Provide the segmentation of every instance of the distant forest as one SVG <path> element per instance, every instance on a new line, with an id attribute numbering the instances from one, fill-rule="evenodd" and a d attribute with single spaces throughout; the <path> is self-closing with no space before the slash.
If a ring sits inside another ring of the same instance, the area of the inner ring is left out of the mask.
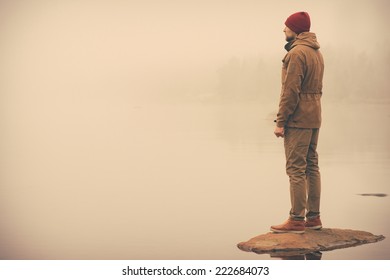
<path id="1" fill-rule="evenodd" d="M 390 97 L 388 85 L 388 78 L 390 71 L 390 51 L 386 48 L 378 49 L 378 54 L 374 56 L 363 52 L 359 53 L 346 50 L 339 50 L 335 48 L 327 49 L 323 48 L 322 52 L 325 60 L 325 70 L 323 94 L 326 99 L 330 101 L 367 101 L 378 102 L 389 101 Z M 245 58 L 241 58 L 233 57 L 218 69 L 217 74 L 218 80 L 215 93 L 209 97 L 213 100 L 232 102 L 258 101 L 263 102 L 273 101 L 279 97 L 280 91 L 280 84 L 281 64 L 282 57 L 278 58 L 272 57 L 261 58 L 259 57 Z"/>

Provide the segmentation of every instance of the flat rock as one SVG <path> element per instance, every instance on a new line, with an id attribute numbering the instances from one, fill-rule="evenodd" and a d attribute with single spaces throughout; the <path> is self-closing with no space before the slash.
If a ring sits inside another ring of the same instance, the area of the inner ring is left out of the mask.
<path id="1" fill-rule="evenodd" d="M 254 237 L 247 241 L 237 244 L 238 248 L 244 251 L 253 252 L 260 254 L 268 253 L 274 256 L 288 256 L 305 254 L 320 251 L 327 251 L 336 249 L 345 248 L 370 243 L 377 242 L 386 238 L 382 235 L 375 235 L 369 232 L 347 229 L 323 228 L 320 230 L 306 230 L 304 234 L 284 233 L 273 233 L 271 232 Z"/>

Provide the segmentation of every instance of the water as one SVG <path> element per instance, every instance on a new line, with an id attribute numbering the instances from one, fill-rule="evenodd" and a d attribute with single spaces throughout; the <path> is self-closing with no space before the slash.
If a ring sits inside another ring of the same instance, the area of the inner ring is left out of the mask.
<path id="1" fill-rule="evenodd" d="M 0 235 L 0 259 L 270 259 L 270 255 L 261 255 L 240 251 L 235 244 L 268 231 L 270 225 L 284 222 L 289 211 L 288 180 L 284 170 L 284 154 L 282 141 L 273 135 L 275 104 L 215 104 L 195 103 L 161 104 L 139 103 L 124 99 L 113 101 L 97 100 L 72 103 L 50 101 L 50 106 L 10 101 L 1 124 L 4 132 L 1 146 Z M 389 193 L 388 177 L 390 168 L 389 129 L 389 104 L 328 104 L 324 103 L 324 121 L 319 140 L 320 164 L 323 182 L 322 219 L 325 227 L 356 229 L 386 235 L 382 242 L 322 253 L 322 259 L 390 259 L 389 197 L 365 196 L 357 195 L 364 193 Z"/>

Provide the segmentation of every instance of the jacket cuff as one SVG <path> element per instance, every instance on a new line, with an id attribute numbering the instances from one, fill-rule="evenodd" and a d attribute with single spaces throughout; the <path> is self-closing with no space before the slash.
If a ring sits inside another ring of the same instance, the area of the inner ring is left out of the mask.
<path id="1" fill-rule="evenodd" d="M 285 122 L 275 120 L 276 124 L 277 127 L 281 128 L 285 126 Z"/>

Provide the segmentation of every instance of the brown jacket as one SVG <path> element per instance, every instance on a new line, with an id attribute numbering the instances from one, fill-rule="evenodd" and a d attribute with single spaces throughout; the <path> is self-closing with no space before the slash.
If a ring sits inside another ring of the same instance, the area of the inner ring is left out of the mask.
<path id="1" fill-rule="evenodd" d="M 304 32 L 299 34 L 295 40 L 286 44 L 285 48 L 288 52 L 283 60 L 282 75 L 282 88 L 279 105 L 279 110 L 277 114 L 277 127 L 283 127 L 312 128 L 319 128 L 321 124 L 321 107 L 322 85 L 324 66 L 323 58 L 319 50 L 320 46 L 314 33 L 308 32 Z"/>

